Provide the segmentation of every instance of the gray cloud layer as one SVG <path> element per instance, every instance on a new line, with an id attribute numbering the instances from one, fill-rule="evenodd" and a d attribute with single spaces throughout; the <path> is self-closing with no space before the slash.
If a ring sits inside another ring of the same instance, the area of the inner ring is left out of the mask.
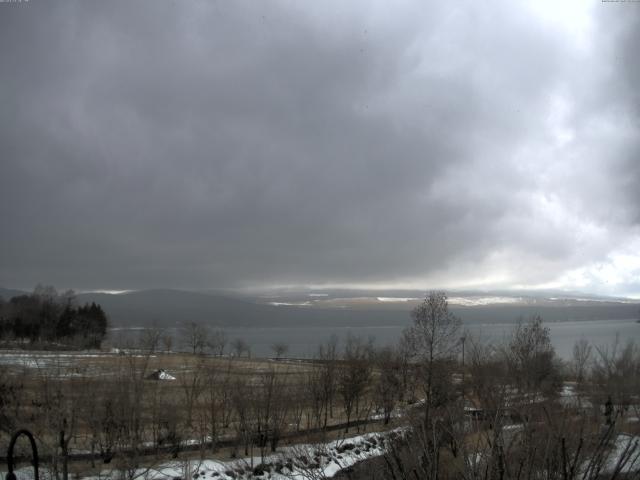
<path id="1" fill-rule="evenodd" d="M 393 8 L 370 2 L 176 2 L 172 1 L 32 2 L 0 5 L 0 162 L 0 212 L 3 224 L 0 242 L 0 284 L 25 287 L 40 281 L 79 288 L 210 287 L 305 283 L 470 286 L 573 286 L 602 293 L 640 294 L 640 188 L 640 125 L 639 8 L 632 4 L 576 3 L 574 13 L 504 2 L 407 2 Z"/>

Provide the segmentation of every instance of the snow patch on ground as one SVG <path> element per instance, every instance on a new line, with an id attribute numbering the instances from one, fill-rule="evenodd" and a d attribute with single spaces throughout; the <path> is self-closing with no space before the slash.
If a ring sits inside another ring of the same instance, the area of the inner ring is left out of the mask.
<path id="1" fill-rule="evenodd" d="M 25 366 L 31 368 L 45 368 L 73 366 L 78 359 L 91 359 L 114 358 L 115 353 L 90 352 L 64 353 L 55 353 L 39 351 L 35 351 L 27 353 L 19 353 L 14 350 L 0 350 L 0 365 L 13 366 Z M 136 357 L 146 357 L 147 355 L 138 354 L 140 355 L 130 355 Z M 151 355 L 150 358 L 155 358 L 155 355 Z"/>
<path id="2" fill-rule="evenodd" d="M 559 393 L 560 396 L 559 401 L 562 405 L 566 407 L 586 409 L 592 408 L 592 403 L 587 397 L 576 390 L 577 385 L 573 382 L 565 382 L 562 387 Z"/>
<path id="3" fill-rule="evenodd" d="M 603 469 L 603 473 L 608 473 L 613 472 L 619 468 L 619 464 L 623 467 L 619 470 L 622 473 L 640 472 L 640 437 L 626 434 L 619 434 L 616 438 Z M 633 453 L 630 449 L 634 449 Z M 624 465 L 620 464 L 622 461 Z"/>
<path id="4" fill-rule="evenodd" d="M 399 428 L 388 432 L 376 432 L 338 440 L 322 444 L 300 444 L 283 448 L 280 452 L 267 456 L 263 460 L 259 457 L 252 457 L 231 461 L 206 460 L 200 461 L 176 461 L 166 463 L 152 470 L 140 468 L 136 473 L 136 478 L 147 480 L 172 480 L 189 478 L 207 480 L 232 480 L 263 479 L 284 480 L 318 478 L 330 478 L 342 470 L 364 460 L 385 454 L 387 440 L 402 434 L 404 430 Z M 120 478 L 122 472 L 112 471 L 104 471 L 97 477 L 87 477 L 83 480 L 107 480 Z"/>
<path id="5" fill-rule="evenodd" d="M 313 305 L 308 301 L 304 301 L 306 302 L 270 302 L 268 303 L 269 305 L 278 307 L 281 306 L 309 306 Z"/>
<path id="6" fill-rule="evenodd" d="M 455 296 L 448 299 L 450 305 L 473 306 L 480 306 L 500 304 L 509 304 L 521 302 L 523 298 L 517 297 L 487 296 L 473 297 L 455 297 Z"/>
<path id="7" fill-rule="evenodd" d="M 420 299 L 421 298 L 411 297 L 376 297 L 377 301 L 382 302 L 402 302 L 419 301 Z"/>

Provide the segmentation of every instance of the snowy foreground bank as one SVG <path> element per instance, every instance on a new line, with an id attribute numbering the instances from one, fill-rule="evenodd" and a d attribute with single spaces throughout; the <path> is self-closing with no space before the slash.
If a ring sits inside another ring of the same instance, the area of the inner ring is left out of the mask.
<path id="1" fill-rule="evenodd" d="M 620 473 L 627 474 L 640 472 L 640 437 L 624 434 L 619 434 L 616 438 L 609 454 L 606 458 L 602 469 L 602 473 Z M 586 464 L 583 468 L 588 469 L 592 465 Z"/>
<path id="2" fill-rule="evenodd" d="M 333 477 L 339 472 L 361 461 L 376 457 L 384 454 L 389 441 L 403 434 L 406 430 L 404 427 L 385 432 L 375 432 L 319 444 L 301 444 L 285 447 L 280 452 L 264 457 L 250 457 L 230 461 L 208 460 L 179 460 L 169 461 L 150 468 L 140 468 L 132 471 L 104 470 L 97 476 L 82 477 L 82 480 L 243 480 L 255 479 L 286 480 L 319 480 Z M 599 468 L 591 462 L 583 464 L 581 470 L 585 473 L 596 468 L 603 474 L 621 473 L 628 474 L 640 471 L 640 437 L 626 434 L 619 434 L 612 443 L 606 454 L 600 460 Z M 31 467 L 23 467 L 16 472 L 21 480 L 33 478 L 33 473 Z M 484 457 L 478 453 L 473 459 L 469 459 L 470 464 L 478 467 Z M 50 472 L 42 471 L 40 478 L 52 478 Z M 0 472 L 0 478 L 4 478 L 7 472 Z"/>
<path id="3" fill-rule="evenodd" d="M 135 472 L 134 477 L 146 480 L 176 480 L 180 479 L 223 480 L 237 480 L 255 478 L 275 479 L 311 479 L 332 477 L 340 471 L 361 461 L 381 455 L 385 452 L 385 445 L 388 439 L 401 434 L 402 428 L 387 432 L 376 432 L 338 440 L 323 444 L 301 444 L 282 448 L 280 452 L 267 456 L 263 460 L 259 457 L 245 458 L 232 461 L 202 460 L 183 460 L 164 463 L 154 469 L 140 469 Z M 106 471 L 98 477 L 89 477 L 84 480 L 102 480 L 122 478 L 122 472 Z"/>
<path id="4" fill-rule="evenodd" d="M 386 444 L 389 440 L 403 434 L 403 427 L 388 432 L 375 432 L 319 444 L 301 444 L 285 447 L 278 452 L 262 459 L 258 456 L 229 461 L 207 460 L 188 460 L 184 459 L 166 462 L 151 468 L 141 468 L 134 471 L 104 470 L 98 476 L 84 477 L 83 480 L 118 480 L 125 479 L 148 480 L 233 480 L 258 479 L 288 480 L 321 479 L 332 477 L 340 471 L 361 461 L 385 454 Z M 20 479 L 33 478 L 31 467 L 23 467 L 16 472 Z M 48 472 L 40 470 L 40 478 L 51 478 Z"/>

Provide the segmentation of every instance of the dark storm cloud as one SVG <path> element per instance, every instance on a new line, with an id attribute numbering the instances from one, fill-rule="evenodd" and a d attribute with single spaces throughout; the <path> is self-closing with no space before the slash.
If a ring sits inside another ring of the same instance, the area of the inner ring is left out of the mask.
<path id="1" fill-rule="evenodd" d="M 440 1 L 426 7 L 406 5 L 392 12 L 367 2 L 359 5 L 231 2 L 31 2 L 3 7 L 0 21 L 2 104 L 0 119 L 2 237 L 0 255 L 0 284 L 25 287 L 40 281 L 83 288 L 197 287 L 295 283 L 358 283 L 422 281 L 464 284 L 488 277 L 488 282 L 547 283 L 566 271 L 606 258 L 613 248 L 608 230 L 634 240 L 629 202 L 636 192 L 610 193 L 617 181 L 630 181 L 620 172 L 625 162 L 606 165 L 590 154 L 583 158 L 577 141 L 550 151 L 549 111 L 555 97 L 575 95 L 580 118 L 563 118 L 575 136 L 595 143 L 588 150 L 619 148 L 619 158 L 631 156 L 629 138 L 594 139 L 589 130 L 605 104 L 623 104 L 633 89 L 591 91 L 612 74 L 601 74 L 592 58 L 600 51 L 625 52 L 635 40 L 623 24 L 612 35 L 598 31 L 602 42 L 584 57 L 560 30 L 505 2 L 479 8 L 470 1 L 464 9 Z M 604 58 L 622 82 L 625 62 Z M 570 180 L 583 161 L 594 167 L 580 174 L 578 185 Z M 594 188 L 613 200 L 597 203 L 589 198 Z M 609 13 L 602 24 L 620 25 L 620 14 Z M 515 258 L 519 275 L 503 277 Z M 594 240 L 575 240 L 590 235 L 589 226 L 595 228 Z M 622 212 L 613 221 L 609 211 Z"/>
<path id="2" fill-rule="evenodd" d="M 622 47 L 620 53 L 617 57 L 617 66 L 622 73 L 624 95 L 620 99 L 622 110 L 629 113 L 631 131 L 628 139 L 629 145 L 622 154 L 626 160 L 618 174 L 623 179 L 624 189 L 628 195 L 628 199 L 636 225 L 640 226 L 640 135 L 638 135 L 638 127 L 640 123 L 640 91 L 638 87 L 640 83 L 640 61 L 638 61 L 638 50 L 640 46 L 640 12 L 636 12 L 628 21 L 627 27 L 622 30 L 620 43 Z M 640 277 L 637 283 L 640 284 Z"/>

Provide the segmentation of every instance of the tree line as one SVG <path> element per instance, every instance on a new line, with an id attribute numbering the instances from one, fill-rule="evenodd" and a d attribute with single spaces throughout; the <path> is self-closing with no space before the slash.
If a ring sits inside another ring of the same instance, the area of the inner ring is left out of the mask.
<path id="1" fill-rule="evenodd" d="M 59 294 L 53 287 L 38 285 L 31 294 L 15 296 L 5 302 L 0 296 L 0 340 L 10 345 L 51 347 L 52 346 L 80 348 L 99 348 L 107 335 L 108 318 L 101 306 L 93 302 L 85 305 L 77 305 L 75 295 L 72 290 Z"/>
<path id="2" fill-rule="evenodd" d="M 188 445 L 200 447 L 199 458 L 206 458 L 223 446 L 235 456 L 256 457 L 267 463 L 269 454 L 295 434 L 298 442 L 313 443 L 316 458 L 322 457 L 322 443 L 331 429 L 342 428 L 345 436 L 371 427 L 366 425 L 377 421 L 377 429 L 401 425 L 404 433 L 390 437 L 377 463 L 362 465 L 360 478 L 500 480 L 534 478 L 563 479 L 624 478 L 623 472 L 640 464 L 638 441 L 624 444 L 612 465 L 610 455 L 627 429 L 626 417 L 640 416 L 640 350 L 634 342 L 599 348 L 579 339 L 570 362 L 561 362 L 556 355 L 541 317 L 520 320 L 512 334 L 499 343 L 489 343 L 465 334 L 461 320 L 450 313 L 445 293 L 432 291 L 412 313 L 412 323 L 396 346 L 376 349 L 370 340 L 351 335 L 341 342 L 335 336 L 322 344 L 311 362 L 270 361 L 256 363 L 241 355 L 224 356 L 204 354 L 206 345 L 220 355 L 227 341 L 221 334 L 207 333 L 196 325 L 185 325 L 183 342 L 190 352 L 174 364 L 175 381 L 154 381 L 147 379 L 157 363 L 175 356 L 159 354 L 160 334 L 144 333 L 138 348 L 60 381 L 60 370 L 47 368 L 28 381 L 17 376 L 0 376 L 0 431 L 26 423 L 36 434 L 50 458 L 52 477 L 67 480 L 70 449 L 93 451 L 97 469 L 110 465 L 128 480 L 140 475 L 140 469 L 165 461 L 167 453 L 176 458 L 193 458 L 181 451 Z M 277 357 L 281 356 L 283 345 L 273 347 Z M 310 465 L 322 461 L 309 457 Z"/>

